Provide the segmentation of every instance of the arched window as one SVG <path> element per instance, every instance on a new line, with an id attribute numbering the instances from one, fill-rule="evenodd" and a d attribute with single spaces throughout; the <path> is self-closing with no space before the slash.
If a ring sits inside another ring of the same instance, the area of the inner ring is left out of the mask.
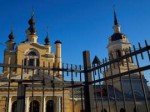
<path id="1" fill-rule="evenodd" d="M 102 109 L 101 112 L 107 112 L 107 110 L 106 109 Z"/>
<path id="2" fill-rule="evenodd" d="M 31 66 L 39 66 L 39 55 L 38 51 L 34 49 L 30 49 L 26 54 L 26 58 L 24 60 L 24 65 Z"/>
<path id="3" fill-rule="evenodd" d="M 115 52 L 117 53 L 117 57 L 121 57 L 121 52 L 122 51 L 118 50 Z"/>
<path id="4" fill-rule="evenodd" d="M 17 112 L 17 101 L 15 101 L 14 103 L 13 101 L 12 108 L 12 112 Z"/>
<path id="5" fill-rule="evenodd" d="M 37 56 L 35 52 L 33 51 L 32 51 L 27 54 L 30 56 Z"/>
<path id="6" fill-rule="evenodd" d="M 34 100 L 30 103 L 30 112 L 39 112 L 39 109 L 40 105 L 38 101 Z"/>
<path id="7" fill-rule="evenodd" d="M 54 101 L 52 100 L 48 100 L 46 104 L 46 112 L 54 112 Z"/>
<path id="8" fill-rule="evenodd" d="M 121 107 L 120 112 L 126 112 L 126 111 L 123 107 L 122 109 Z"/>

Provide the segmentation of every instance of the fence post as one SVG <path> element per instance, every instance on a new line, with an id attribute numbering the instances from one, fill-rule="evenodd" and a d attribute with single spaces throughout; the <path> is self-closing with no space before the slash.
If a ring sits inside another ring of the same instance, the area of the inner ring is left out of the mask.
<path id="1" fill-rule="evenodd" d="M 18 86 L 17 97 L 17 112 L 25 112 L 25 86 L 26 85 L 22 84 L 22 82 L 18 82 Z"/>
<path id="2" fill-rule="evenodd" d="M 94 99 L 93 101 L 94 96 L 93 89 L 93 85 L 91 84 L 92 85 L 87 84 L 91 81 L 92 81 L 92 76 L 91 72 L 86 71 L 89 70 L 91 68 L 90 55 L 89 51 L 83 51 L 83 57 L 84 71 L 85 80 L 84 91 L 84 98 L 85 108 L 85 112 L 94 112 L 95 108 L 94 110 Z"/>

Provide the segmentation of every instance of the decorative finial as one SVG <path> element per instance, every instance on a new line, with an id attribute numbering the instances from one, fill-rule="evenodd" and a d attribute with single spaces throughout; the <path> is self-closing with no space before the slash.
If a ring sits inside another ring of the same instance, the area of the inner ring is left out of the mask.
<path id="1" fill-rule="evenodd" d="M 49 45 L 49 41 L 50 43 L 49 39 L 48 30 L 48 26 L 46 30 L 47 35 L 45 39 L 45 45 Z"/>
<path id="2" fill-rule="evenodd" d="M 31 35 L 32 34 L 36 34 L 36 30 L 34 26 L 35 24 L 34 15 L 34 11 L 32 7 L 32 13 L 31 17 L 28 22 L 30 26 L 28 29 Z"/>
<path id="3" fill-rule="evenodd" d="M 118 25 L 118 20 L 117 19 L 115 6 L 114 4 L 114 25 Z"/>
<path id="4" fill-rule="evenodd" d="M 10 38 L 8 39 L 12 41 L 14 39 L 13 26 L 12 24 L 11 29 L 11 31 L 8 37 Z"/>

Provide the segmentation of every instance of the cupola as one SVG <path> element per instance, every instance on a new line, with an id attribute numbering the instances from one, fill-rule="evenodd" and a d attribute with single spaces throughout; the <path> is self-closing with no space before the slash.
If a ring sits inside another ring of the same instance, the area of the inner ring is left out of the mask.
<path id="1" fill-rule="evenodd" d="M 37 40 L 38 36 L 36 34 L 35 23 L 34 14 L 32 14 L 32 15 L 28 22 L 29 25 L 29 29 L 28 27 L 26 34 L 27 32 L 27 39 L 26 39 L 28 42 L 37 43 Z"/>

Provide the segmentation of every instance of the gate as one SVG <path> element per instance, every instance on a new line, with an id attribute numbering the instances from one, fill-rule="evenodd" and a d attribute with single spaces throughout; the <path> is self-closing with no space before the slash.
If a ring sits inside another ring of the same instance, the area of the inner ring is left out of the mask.
<path id="1" fill-rule="evenodd" d="M 22 61 L 22 65 L 6 65 L 1 63 L 0 66 L 3 68 L 8 67 L 8 76 L 1 75 L 0 82 L 0 111 L 3 112 L 143 112 L 149 112 L 150 104 L 150 92 L 145 75 L 146 74 L 150 75 L 150 44 L 149 46 L 145 40 L 145 46 L 143 47 L 139 44 L 138 48 L 133 47 L 133 51 L 130 47 L 128 50 L 124 50 L 124 55 L 115 59 L 113 59 L 110 57 L 100 61 L 96 55 L 91 65 L 90 59 L 90 55 L 89 51 L 83 51 L 83 66 L 79 65 L 68 64 L 64 64 L 55 68 L 50 66 L 45 68 L 45 64 L 43 61 L 43 67 L 24 66 Z M 21 69 L 21 75 L 16 78 L 13 78 L 13 69 Z M 26 74 L 31 74 L 27 79 Z M 50 98 L 50 100 L 46 99 Z"/>

